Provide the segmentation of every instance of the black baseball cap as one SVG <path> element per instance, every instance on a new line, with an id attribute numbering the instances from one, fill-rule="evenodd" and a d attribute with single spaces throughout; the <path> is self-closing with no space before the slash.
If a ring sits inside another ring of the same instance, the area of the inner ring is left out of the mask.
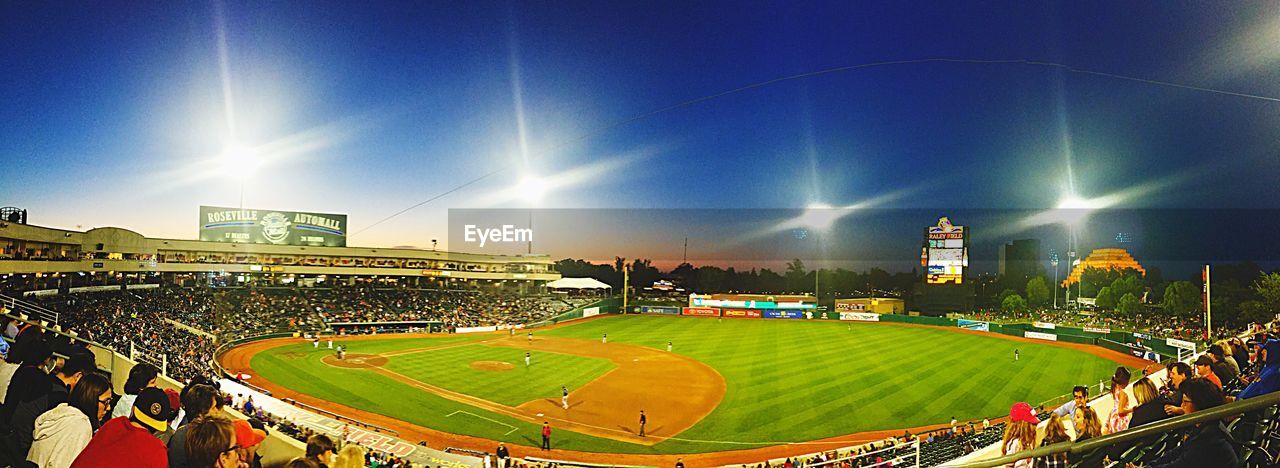
<path id="1" fill-rule="evenodd" d="M 133 419 L 157 432 L 163 432 L 167 430 L 167 421 L 173 418 L 173 411 L 168 397 L 163 390 L 149 386 L 140 391 L 134 403 L 132 414 Z"/>

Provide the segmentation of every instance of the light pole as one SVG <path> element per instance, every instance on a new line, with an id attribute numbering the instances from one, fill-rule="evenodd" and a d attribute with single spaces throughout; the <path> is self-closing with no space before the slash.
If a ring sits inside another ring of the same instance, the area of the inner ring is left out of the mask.
<path id="1" fill-rule="evenodd" d="M 1059 263 L 1056 251 L 1051 253 L 1050 260 L 1055 272 L 1053 287 L 1054 289 L 1054 297 L 1053 308 L 1057 311 L 1058 301 L 1057 303 L 1058 295 L 1058 289 L 1060 289 L 1059 279 L 1059 274 L 1058 267 Z"/>

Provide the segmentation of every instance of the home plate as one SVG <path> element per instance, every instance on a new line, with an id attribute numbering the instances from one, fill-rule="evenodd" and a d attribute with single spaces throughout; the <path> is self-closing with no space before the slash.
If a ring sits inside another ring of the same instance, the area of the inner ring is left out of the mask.
<path id="1" fill-rule="evenodd" d="M 543 413 L 537 413 L 538 418 L 539 417 L 542 417 L 543 415 Z"/>

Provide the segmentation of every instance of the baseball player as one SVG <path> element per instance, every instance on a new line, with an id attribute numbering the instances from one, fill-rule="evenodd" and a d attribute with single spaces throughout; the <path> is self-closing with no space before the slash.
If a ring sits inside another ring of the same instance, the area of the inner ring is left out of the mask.
<path id="1" fill-rule="evenodd" d="M 531 362 L 531 354 L 530 352 L 526 352 L 525 358 L 524 358 L 526 366 L 527 367 L 529 367 Z"/>
<path id="2" fill-rule="evenodd" d="M 1018 348 L 1017 350 L 1015 347 L 1014 358 L 1015 356 L 1015 361 L 1018 361 L 1020 352 Z"/>
<path id="3" fill-rule="evenodd" d="M 562 386 L 562 406 L 565 410 L 569 409 L 568 397 L 568 393 L 567 386 Z"/>
<path id="4" fill-rule="evenodd" d="M 312 340 L 313 342 L 313 347 L 314 349 L 318 349 L 319 343 L 320 341 L 318 337 Z"/>
<path id="5" fill-rule="evenodd" d="M 645 416 L 644 410 L 640 410 L 639 431 L 639 437 L 646 437 L 645 428 L 647 421 L 646 414 Z"/>
<path id="6" fill-rule="evenodd" d="M 334 349 L 334 346 L 332 338 L 329 338 L 327 341 L 327 345 L 328 349 Z"/>
<path id="7" fill-rule="evenodd" d="M 668 341 L 667 346 L 667 351 L 670 352 L 672 351 L 673 346 L 671 341 Z"/>
<path id="8" fill-rule="evenodd" d="M 531 331 L 527 333 L 528 341 L 529 342 L 531 343 L 532 339 L 532 333 Z"/>
<path id="9" fill-rule="evenodd" d="M 604 333 L 602 336 L 602 344 L 605 343 L 607 343 L 607 333 Z"/>

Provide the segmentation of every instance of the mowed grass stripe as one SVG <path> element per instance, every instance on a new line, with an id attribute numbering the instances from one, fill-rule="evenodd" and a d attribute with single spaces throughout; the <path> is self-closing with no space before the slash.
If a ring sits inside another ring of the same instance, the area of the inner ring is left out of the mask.
<path id="1" fill-rule="evenodd" d="M 804 441 L 870 430 L 890 429 L 946 422 L 953 415 L 964 420 L 999 416 L 1015 401 L 1031 400 L 1032 404 L 1069 390 L 1074 381 L 1108 374 L 1115 364 L 1082 352 L 1035 343 L 1025 343 L 943 329 L 829 321 L 748 320 L 675 317 L 625 316 L 599 319 L 549 331 L 552 336 L 588 338 L 607 332 L 612 340 L 663 349 L 667 340 L 675 341 L 675 351 L 708 363 L 727 379 L 727 393 L 719 406 L 704 420 L 680 436 L 689 438 L 740 441 Z M 708 449 L 705 445 L 668 440 L 658 446 L 672 451 Z M 1019 367 L 1011 366 L 1013 348 L 1023 351 Z M 1078 370 L 1065 364 L 1081 364 Z"/>
<path id="2" fill-rule="evenodd" d="M 460 347 L 427 351 L 392 357 L 386 368 L 424 383 L 514 407 L 539 398 L 560 398 L 562 385 L 573 391 L 616 367 L 612 362 L 602 359 L 538 351 L 531 351 L 532 366 L 526 367 L 524 363 L 524 350 L 473 344 Z M 473 369 L 470 364 L 479 361 L 506 362 L 512 369 L 503 371 Z"/>

